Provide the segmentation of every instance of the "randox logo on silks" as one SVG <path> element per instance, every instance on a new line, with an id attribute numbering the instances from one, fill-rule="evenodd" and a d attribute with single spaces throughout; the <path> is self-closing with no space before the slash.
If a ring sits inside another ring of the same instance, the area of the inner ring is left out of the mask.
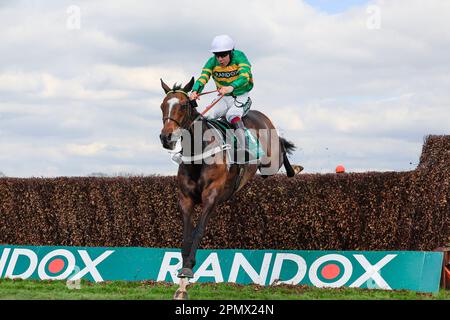
<path id="1" fill-rule="evenodd" d="M 319 287 L 347 287 L 381 289 L 404 289 L 425 292 L 438 292 L 442 265 L 443 252 L 390 251 L 386 252 L 376 251 L 306 251 L 284 250 L 199 250 L 197 258 L 197 264 L 194 270 L 195 276 L 190 282 L 230 282 L 242 284 L 256 283 L 262 285 L 278 284 L 309 285 Z M 75 281 L 81 279 L 98 282 L 108 280 L 140 281 L 145 280 L 167 281 L 178 283 L 177 273 L 181 266 L 182 260 L 180 250 L 170 249 L 125 247 L 121 248 L 5 246 L 0 246 L 0 278 L 12 278 L 52 280 L 68 280 Z"/>

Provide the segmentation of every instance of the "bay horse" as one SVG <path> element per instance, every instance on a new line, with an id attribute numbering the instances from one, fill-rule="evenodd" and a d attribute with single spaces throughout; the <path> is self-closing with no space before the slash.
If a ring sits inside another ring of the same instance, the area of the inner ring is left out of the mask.
<path id="1" fill-rule="evenodd" d="M 224 161 L 216 161 L 212 163 L 180 163 L 177 176 L 178 190 L 178 205 L 183 217 L 182 268 L 178 275 L 180 279 L 180 286 L 174 296 L 175 299 L 187 299 L 186 287 L 189 279 L 194 277 L 193 269 L 196 263 L 196 252 L 205 233 L 206 227 L 217 205 L 229 199 L 255 175 L 258 169 L 263 173 L 263 169 L 271 166 L 274 162 L 277 164 L 275 174 L 283 164 L 287 174 L 290 178 L 297 173 L 291 165 L 287 157 L 295 148 L 294 144 L 278 136 L 275 128 L 271 121 L 261 112 L 251 109 L 242 119 L 247 129 L 254 129 L 265 153 L 265 160 L 259 163 L 229 164 L 224 150 L 214 156 Z M 182 129 L 194 136 L 193 125 L 194 121 L 200 121 L 202 132 L 208 130 L 207 120 L 196 110 L 196 102 L 190 100 L 188 94 L 194 85 L 194 76 L 185 87 L 175 84 L 171 89 L 161 78 L 161 85 L 166 95 L 161 105 L 161 109 L 163 117 L 163 127 L 159 136 L 164 149 L 173 150 L 179 137 L 177 133 Z M 195 205 L 202 205 L 202 211 L 198 222 L 194 228 L 193 217 Z M 262 128 L 270 130 L 272 137 L 275 133 L 279 143 L 273 143 L 273 139 L 269 139 L 268 134 L 260 134 Z M 213 142 L 211 141 L 202 141 L 202 148 Z M 261 174 L 265 178 L 268 174 Z"/>

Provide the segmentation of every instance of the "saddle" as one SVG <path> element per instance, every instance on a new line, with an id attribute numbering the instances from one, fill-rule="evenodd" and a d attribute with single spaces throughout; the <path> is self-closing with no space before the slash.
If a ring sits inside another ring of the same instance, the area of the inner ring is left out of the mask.
<path id="1" fill-rule="evenodd" d="M 227 130 L 233 130 L 237 129 L 237 126 L 228 122 L 225 118 L 226 117 L 222 117 L 218 119 L 206 119 L 207 124 L 209 128 L 217 130 L 222 134 L 222 138 L 226 141 L 226 138 Z M 243 118 L 247 115 L 250 110 L 252 103 L 252 101 L 250 97 L 249 97 L 245 103 L 236 106 L 240 108 L 243 108 L 243 113 L 242 118 Z M 236 138 L 234 138 L 233 142 L 234 146 L 236 146 Z"/>
<path id="2" fill-rule="evenodd" d="M 179 165 L 181 162 L 190 163 L 212 156 L 217 153 L 226 150 L 228 162 L 228 166 L 235 163 L 242 164 L 242 162 L 237 162 L 237 157 L 238 143 L 237 139 L 233 133 L 237 128 L 237 126 L 228 122 L 224 117 L 216 119 L 209 119 L 205 118 L 207 127 L 212 130 L 214 130 L 214 137 L 219 140 L 215 143 L 216 147 L 195 156 L 182 156 L 175 152 L 171 159 Z M 239 108 L 243 108 L 243 113 L 242 118 L 244 118 L 249 112 L 252 102 L 250 98 L 248 98 L 247 102 L 238 106 Z"/>
<path id="3" fill-rule="evenodd" d="M 233 130 L 237 129 L 236 125 L 232 124 L 225 120 L 226 119 L 222 117 L 218 119 L 206 119 L 206 122 L 209 128 L 218 130 L 221 133 L 223 138 L 227 138 L 226 137 L 227 130 Z"/>
<path id="4" fill-rule="evenodd" d="M 214 136 L 220 140 L 216 143 L 228 152 L 227 153 L 228 163 L 231 164 L 235 163 L 239 164 L 243 164 L 242 159 L 238 161 L 237 157 L 238 155 L 238 141 L 233 131 L 239 128 L 236 125 L 228 122 L 225 118 L 222 117 L 218 119 L 207 119 L 206 122 L 209 129 L 215 130 Z M 247 155 L 246 157 L 245 163 L 254 163 L 255 160 L 247 160 Z M 247 142 L 250 138 L 247 134 Z"/>

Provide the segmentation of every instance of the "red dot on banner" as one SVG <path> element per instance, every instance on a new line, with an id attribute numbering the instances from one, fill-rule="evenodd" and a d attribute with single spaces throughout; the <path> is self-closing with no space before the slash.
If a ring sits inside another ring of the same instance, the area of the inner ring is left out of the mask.
<path id="1" fill-rule="evenodd" d="M 321 273 L 324 278 L 328 280 L 334 279 L 335 278 L 339 275 L 340 271 L 340 267 L 338 265 L 334 264 L 328 264 L 322 269 Z"/>
<path id="2" fill-rule="evenodd" d="M 64 268 L 65 264 L 64 260 L 59 258 L 57 259 L 55 259 L 49 263 L 48 268 L 51 273 L 57 273 L 61 271 Z"/>

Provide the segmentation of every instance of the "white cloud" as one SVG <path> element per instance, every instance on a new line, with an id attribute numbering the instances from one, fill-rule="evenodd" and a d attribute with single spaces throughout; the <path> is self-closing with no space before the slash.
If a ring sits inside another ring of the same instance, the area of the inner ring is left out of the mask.
<path id="1" fill-rule="evenodd" d="M 114 88 L 121 88 L 131 90 L 144 90 L 155 93 L 159 93 L 162 92 L 160 79 L 162 75 L 166 76 L 163 80 L 169 84 L 180 82 L 180 79 L 184 81 L 189 80 L 189 75 L 184 70 L 177 68 L 154 66 L 132 67 L 125 67 L 114 65 L 97 65 L 85 80 L 93 86 L 97 86 L 101 83 Z"/>
<path id="2" fill-rule="evenodd" d="M 82 156 L 90 156 L 95 155 L 103 151 L 108 147 L 106 144 L 94 142 L 94 143 L 89 144 L 85 145 L 69 144 L 67 146 L 67 150 L 70 154 Z"/>
<path id="3" fill-rule="evenodd" d="M 283 128 L 285 130 L 304 130 L 305 126 L 300 114 L 299 114 L 297 110 L 299 108 L 293 107 L 288 106 L 286 107 L 278 107 L 274 110 L 271 111 L 272 118 L 271 120 L 273 124 L 277 127 Z"/>
<path id="4" fill-rule="evenodd" d="M 232 14 L 219 16 L 212 14 L 210 1 L 114 1 L 97 0 L 76 2 L 81 10 L 81 30 L 68 30 L 66 26 L 68 1 L 16 1 L 0 7 L 0 27 L 2 31 L 0 71 L 0 145 L 10 151 L 1 157 L 0 170 L 9 175 L 51 174 L 70 175 L 112 170 L 176 173 L 176 169 L 160 146 L 158 136 L 161 129 L 160 103 L 163 97 L 160 78 L 170 85 L 176 82 L 186 83 L 193 75 L 197 77 L 208 56 L 209 43 L 215 34 L 228 33 L 235 38 L 238 49 L 244 50 L 252 63 L 255 85 L 252 95 L 253 107 L 267 114 L 286 137 L 300 146 L 292 160 L 305 166 L 305 172 L 326 171 L 338 162 L 346 163 L 355 170 L 374 169 L 411 169 L 410 163 L 419 158 L 423 136 L 432 133 L 449 134 L 450 102 L 450 66 L 447 61 L 450 54 L 450 2 L 412 0 L 370 1 L 381 9 L 381 29 L 369 30 L 366 26 L 368 15 L 364 4 L 334 15 L 321 12 L 299 0 L 278 1 L 270 0 L 230 1 L 214 4 L 217 11 L 236 6 L 240 8 Z M 211 97 L 201 97 L 200 110 L 210 101 Z M 345 146 L 345 150 L 331 149 L 331 146 Z"/>
<path id="5" fill-rule="evenodd" d="M 39 91 L 42 87 L 42 79 L 39 75 L 35 74 L 30 76 L 28 76 L 22 72 L 17 73 L 6 73 L 0 74 L 0 91 L 5 93 L 10 92 L 22 93 L 35 92 Z"/>

